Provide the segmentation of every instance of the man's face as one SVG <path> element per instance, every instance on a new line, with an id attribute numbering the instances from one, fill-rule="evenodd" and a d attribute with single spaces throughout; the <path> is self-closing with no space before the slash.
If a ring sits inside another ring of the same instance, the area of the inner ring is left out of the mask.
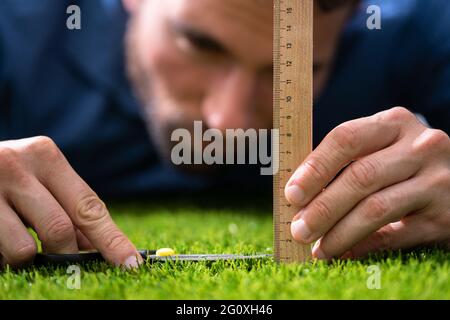
<path id="1" fill-rule="evenodd" d="M 273 10 L 273 0 L 129 0 L 138 3 L 132 11 L 130 24 L 127 36 L 128 65 L 131 77 L 144 103 L 153 138 L 162 149 L 164 155 L 168 155 L 171 147 L 170 136 L 174 129 L 183 128 L 192 129 L 194 120 L 202 120 L 204 129 L 213 128 L 222 130 L 240 128 L 272 128 Z M 316 14 L 316 18 L 325 28 L 315 25 L 316 31 L 315 41 L 320 40 L 320 44 L 316 46 L 318 81 L 315 89 L 317 93 L 325 82 L 339 32 L 334 30 L 342 24 L 345 18 L 327 14 L 325 19 L 319 19 L 323 14 Z"/>

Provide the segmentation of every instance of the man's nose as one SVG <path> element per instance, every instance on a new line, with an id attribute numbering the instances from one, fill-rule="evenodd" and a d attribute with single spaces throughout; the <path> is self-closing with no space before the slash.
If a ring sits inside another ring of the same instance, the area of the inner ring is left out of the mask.
<path id="1" fill-rule="evenodd" d="M 209 93 L 203 105 L 203 115 L 208 127 L 225 131 L 225 129 L 234 129 L 238 128 L 247 129 L 252 127 L 256 127 L 257 119 L 256 111 L 257 107 L 257 80 L 254 75 L 247 71 L 239 69 L 229 71 L 226 76 L 211 84 Z"/>

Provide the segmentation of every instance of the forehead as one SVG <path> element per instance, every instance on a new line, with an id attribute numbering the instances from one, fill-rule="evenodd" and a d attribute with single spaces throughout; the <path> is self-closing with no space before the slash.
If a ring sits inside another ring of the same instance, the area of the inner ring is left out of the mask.
<path id="1" fill-rule="evenodd" d="M 198 29 L 224 44 L 231 51 L 238 55 L 244 56 L 250 52 L 255 60 L 255 55 L 262 60 L 272 59 L 273 23 L 273 0 L 169 0 L 167 3 L 170 10 L 169 15 L 172 19 L 186 23 L 193 27 Z"/>

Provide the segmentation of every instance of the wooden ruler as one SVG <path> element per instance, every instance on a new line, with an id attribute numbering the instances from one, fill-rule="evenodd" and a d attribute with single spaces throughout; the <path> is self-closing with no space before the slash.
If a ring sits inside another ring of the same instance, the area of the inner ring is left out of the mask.
<path id="1" fill-rule="evenodd" d="M 290 177 L 295 170 L 312 150 L 312 111 L 313 51 L 313 0 L 274 0 L 274 101 L 273 120 L 275 129 L 279 129 L 280 137 L 278 149 L 274 148 L 275 160 L 278 152 L 279 172 L 274 178 L 274 254 L 276 261 L 289 263 L 306 261 L 311 255 L 311 246 L 304 246 L 299 244 L 292 239 L 290 228 L 292 218 L 300 210 L 287 203 L 284 196 L 284 187 Z"/>

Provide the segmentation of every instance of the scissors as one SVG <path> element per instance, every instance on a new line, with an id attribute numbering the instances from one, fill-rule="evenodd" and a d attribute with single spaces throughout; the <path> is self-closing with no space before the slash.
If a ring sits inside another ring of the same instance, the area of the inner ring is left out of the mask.
<path id="1" fill-rule="evenodd" d="M 233 254 L 177 254 L 169 256 L 160 256 L 156 255 L 156 250 L 138 250 L 139 253 L 145 261 L 152 263 L 156 262 L 177 261 L 189 261 L 193 262 L 208 261 L 217 261 L 221 260 L 226 261 L 244 260 L 265 259 L 273 256 L 269 254 L 245 255 Z M 95 251 L 96 252 L 82 252 L 75 254 L 48 254 L 38 253 L 35 257 L 33 264 L 35 266 L 57 266 L 96 262 L 105 262 L 105 260 L 99 252 Z"/>

